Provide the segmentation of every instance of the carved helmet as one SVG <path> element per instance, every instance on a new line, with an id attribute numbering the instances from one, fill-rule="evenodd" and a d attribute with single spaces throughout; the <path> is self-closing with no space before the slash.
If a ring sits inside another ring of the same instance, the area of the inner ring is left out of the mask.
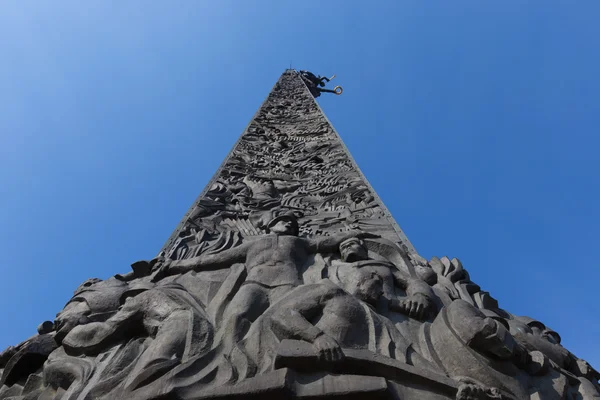
<path id="1" fill-rule="evenodd" d="M 270 228 L 272 227 L 280 221 L 286 220 L 291 222 L 293 226 L 294 234 L 296 237 L 299 233 L 299 225 L 296 216 L 290 213 L 286 213 L 286 214 L 281 215 L 274 218 L 270 220 L 266 227 L 266 232 L 270 234 Z"/>
<path id="2" fill-rule="evenodd" d="M 515 316 L 515 320 L 516 320 L 526 325 L 530 328 L 538 328 L 540 332 L 542 332 L 543 336 L 548 336 L 557 344 L 561 344 L 561 338 L 559 334 L 555 331 L 551 329 L 541 322 L 527 316 Z"/>

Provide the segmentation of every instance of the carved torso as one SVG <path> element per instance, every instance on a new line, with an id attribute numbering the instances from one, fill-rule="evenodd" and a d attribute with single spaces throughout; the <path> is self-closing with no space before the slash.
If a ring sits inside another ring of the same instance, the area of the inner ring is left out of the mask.
<path id="1" fill-rule="evenodd" d="M 247 281 L 256 282 L 267 286 L 296 285 L 300 284 L 299 270 L 307 259 L 307 254 L 305 240 L 294 236 L 267 235 L 253 242 L 248 250 L 246 267 L 248 271 Z"/>

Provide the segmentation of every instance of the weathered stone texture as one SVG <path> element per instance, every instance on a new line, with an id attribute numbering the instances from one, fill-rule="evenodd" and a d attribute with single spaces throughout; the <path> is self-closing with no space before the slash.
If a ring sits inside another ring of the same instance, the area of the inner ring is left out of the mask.
<path id="1" fill-rule="evenodd" d="M 39 334 L 0 354 L 0 399 L 80 400 L 93 399 L 276 399 L 287 398 L 386 399 L 600 399 L 597 371 L 560 345 L 560 336 L 539 321 L 514 315 L 500 308 L 497 301 L 473 282 L 459 260 L 445 257 L 426 260 L 418 255 L 364 177 L 314 99 L 323 92 L 326 79 L 308 73 L 289 70 L 283 74 L 219 170 L 154 260 L 134 262 L 131 271 L 105 280 L 91 279 L 83 283 L 54 321 L 45 321 L 38 328 Z"/>

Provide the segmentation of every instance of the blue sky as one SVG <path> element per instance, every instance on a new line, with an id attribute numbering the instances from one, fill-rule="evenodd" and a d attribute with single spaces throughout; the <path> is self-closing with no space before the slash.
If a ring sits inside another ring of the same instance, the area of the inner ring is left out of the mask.
<path id="1" fill-rule="evenodd" d="M 345 93 L 340 97 L 322 96 L 319 101 L 363 171 L 418 251 L 425 257 L 446 255 L 460 258 L 474 281 L 498 299 L 502 307 L 516 314 L 533 316 L 560 333 L 567 348 L 600 369 L 600 321 L 596 294 L 600 273 L 596 256 L 600 234 L 598 147 L 600 119 L 599 1 L 383 1 L 370 8 L 357 1 L 215 1 L 41 2 L 3 1 L 0 16 L 0 134 L 3 142 L 0 148 L 0 252 L 3 258 L 0 285 L 0 348 L 17 343 L 34 333 L 38 323 L 53 318 L 84 279 L 127 272 L 132 262 L 154 256 L 220 164 L 281 73 L 291 65 L 325 75 L 336 73 Z"/>

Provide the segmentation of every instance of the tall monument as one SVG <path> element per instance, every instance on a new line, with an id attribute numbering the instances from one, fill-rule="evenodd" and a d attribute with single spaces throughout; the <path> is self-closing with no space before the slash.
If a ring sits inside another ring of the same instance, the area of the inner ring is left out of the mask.
<path id="1" fill-rule="evenodd" d="M 600 399 L 599 372 L 560 345 L 560 335 L 539 321 L 503 310 L 492 296 L 470 280 L 469 274 L 458 259 L 420 257 L 367 181 L 314 98 L 326 92 L 341 94 L 342 88 L 325 89 L 328 80 L 305 71 L 288 70 L 284 72 L 228 156 L 154 259 L 132 263 L 131 270 L 105 280 L 90 279 L 82 283 L 54 320 L 41 323 L 37 335 L 0 353 L 0 399 L 80 400 L 93 399 L 432 399 Z"/>

